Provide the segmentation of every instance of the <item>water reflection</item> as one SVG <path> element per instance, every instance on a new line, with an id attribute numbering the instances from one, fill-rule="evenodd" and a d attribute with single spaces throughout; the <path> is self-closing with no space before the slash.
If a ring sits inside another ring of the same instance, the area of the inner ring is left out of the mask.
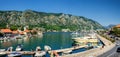
<path id="1" fill-rule="evenodd" d="M 46 34 L 45 32 L 42 38 L 40 37 L 34 37 L 30 38 L 18 39 L 3 43 L 0 43 L 0 48 L 7 48 L 11 46 L 15 47 L 14 48 L 19 44 L 23 44 L 24 51 L 25 50 L 29 50 L 34 49 L 34 51 L 37 46 L 41 46 L 42 50 L 44 46 L 47 45 L 51 46 L 52 49 L 56 49 L 65 48 L 71 47 L 72 42 L 71 37 L 69 32 L 64 33 L 66 32 L 47 32 Z"/>

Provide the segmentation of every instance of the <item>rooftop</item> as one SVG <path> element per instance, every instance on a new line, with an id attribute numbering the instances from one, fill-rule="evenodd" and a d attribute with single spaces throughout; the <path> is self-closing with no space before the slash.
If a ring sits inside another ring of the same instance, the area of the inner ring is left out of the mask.
<path id="1" fill-rule="evenodd" d="M 9 29 L 1 29 L 1 32 L 6 33 L 11 33 L 13 32 Z"/>
<path id="2" fill-rule="evenodd" d="M 114 27 L 120 28 L 120 24 L 119 24 Z"/>

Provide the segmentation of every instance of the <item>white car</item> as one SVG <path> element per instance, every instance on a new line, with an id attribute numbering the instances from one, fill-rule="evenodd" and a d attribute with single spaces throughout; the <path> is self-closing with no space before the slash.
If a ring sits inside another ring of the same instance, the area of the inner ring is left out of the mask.
<path id="1" fill-rule="evenodd" d="M 117 43 L 116 46 L 119 46 L 120 44 Z"/>

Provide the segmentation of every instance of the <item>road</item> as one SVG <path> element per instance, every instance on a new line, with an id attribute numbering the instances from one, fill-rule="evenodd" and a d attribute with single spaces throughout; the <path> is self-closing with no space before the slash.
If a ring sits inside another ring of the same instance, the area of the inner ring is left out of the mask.
<path id="1" fill-rule="evenodd" d="M 97 57 L 120 57 L 120 53 L 117 53 L 116 51 L 119 46 L 120 48 L 120 45 L 116 46 L 112 49 L 105 53 Z M 117 39 L 116 44 L 120 44 L 120 40 L 118 41 Z"/>

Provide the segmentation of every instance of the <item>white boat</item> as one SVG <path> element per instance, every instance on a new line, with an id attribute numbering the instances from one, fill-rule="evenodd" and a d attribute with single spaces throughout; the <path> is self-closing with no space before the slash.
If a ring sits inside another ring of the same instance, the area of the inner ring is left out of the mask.
<path id="1" fill-rule="evenodd" d="M 62 52 L 64 53 L 62 54 L 68 54 L 72 52 L 72 50 L 67 50 Z"/>
<path id="2" fill-rule="evenodd" d="M 44 46 L 45 51 L 50 51 L 51 49 L 51 47 L 47 45 Z"/>
<path id="3" fill-rule="evenodd" d="M 76 32 L 72 32 L 71 35 L 78 35 L 80 33 Z"/>
<path id="4" fill-rule="evenodd" d="M 22 35 L 18 35 L 14 37 L 16 37 L 16 39 L 22 39 L 24 37 Z"/>
<path id="5" fill-rule="evenodd" d="M 41 57 L 45 55 L 47 53 L 44 51 L 39 51 L 35 53 L 35 57 Z"/>
<path id="6" fill-rule="evenodd" d="M 6 51 L 5 53 L 2 49 L 0 52 L 0 57 L 5 57 L 6 55 Z"/>
<path id="7" fill-rule="evenodd" d="M 21 57 L 22 55 L 22 54 L 17 52 L 13 52 L 9 54 L 8 53 L 8 57 Z"/>
<path id="8" fill-rule="evenodd" d="M 6 50 L 4 49 L 0 49 L 0 52 L 4 52 Z"/>
<path id="9" fill-rule="evenodd" d="M 41 47 L 39 46 L 37 46 L 36 49 L 36 51 L 41 51 Z"/>
<path id="10" fill-rule="evenodd" d="M 8 51 L 12 51 L 13 49 L 13 47 L 10 47 L 6 50 Z"/>
<path id="11" fill-rule="evenodd" d="M 23 50 L 22 45 L 18 45 L 16 48 L 16 51 L 22 51 Z"/>
<path id="12" fill-rule="evenodd" d="M 45 51 L 41 51 L 41 47 L 39 46 L 37 46 L 36 49 L 35 57 L 41 57 L 45 55 L 47 53 Z"/>

